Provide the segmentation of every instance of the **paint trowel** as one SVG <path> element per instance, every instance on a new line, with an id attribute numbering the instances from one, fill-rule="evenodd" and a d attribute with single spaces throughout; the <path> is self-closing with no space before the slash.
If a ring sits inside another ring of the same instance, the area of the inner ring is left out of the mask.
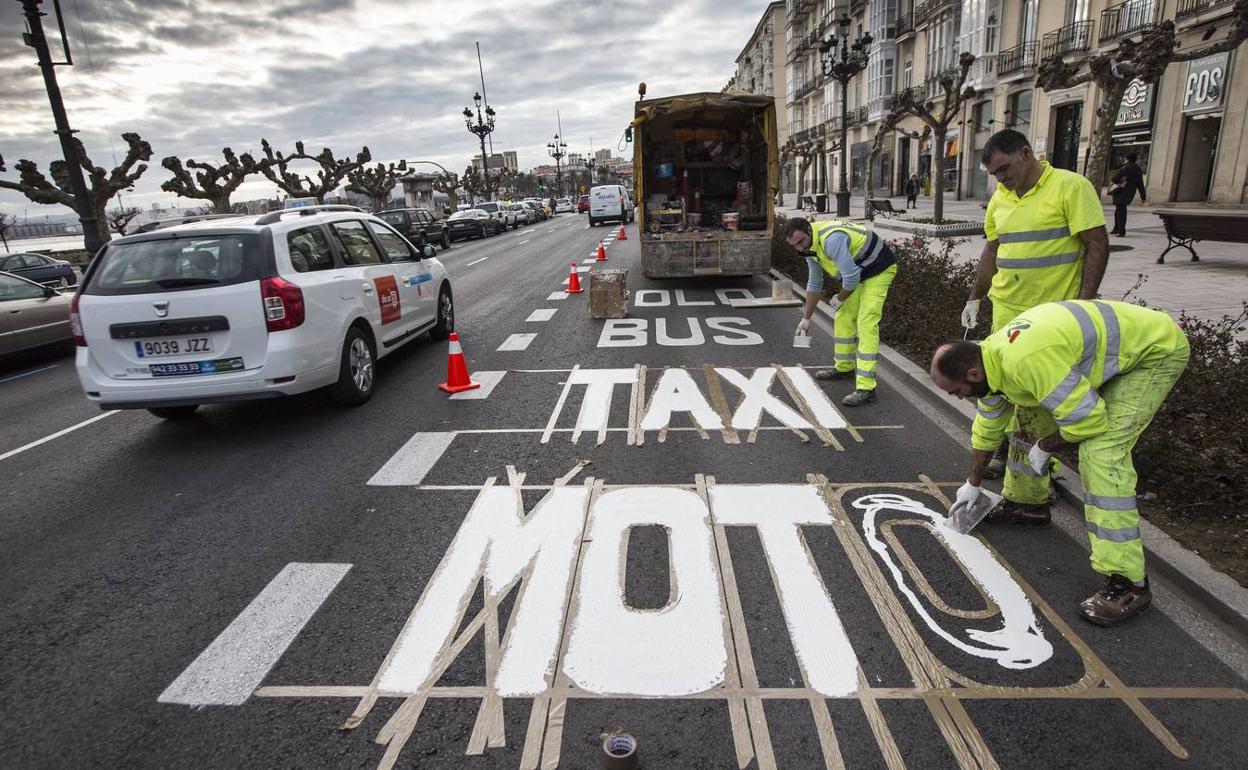
<path id="1" fill-rule="evenodd" d="M 969 534 L 1001 500 L 1001 496 L 988 490 L 981 490 L 980 494 L 973 503 L 956 502 L 950 509 L 944 526 L 949 528 L 961 534 Z"/>

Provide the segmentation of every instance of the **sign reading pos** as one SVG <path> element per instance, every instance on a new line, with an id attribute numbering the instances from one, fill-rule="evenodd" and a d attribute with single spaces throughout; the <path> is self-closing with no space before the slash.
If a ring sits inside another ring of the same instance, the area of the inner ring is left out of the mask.
<path id="1" fill-rule="evenodd" d="M 1229 52 L 1224 52 L 1190 62 L 1184 89 L 1183 113 L 1201 112 L 1217 109 L 1222 107 L 1229 61 Z"/>

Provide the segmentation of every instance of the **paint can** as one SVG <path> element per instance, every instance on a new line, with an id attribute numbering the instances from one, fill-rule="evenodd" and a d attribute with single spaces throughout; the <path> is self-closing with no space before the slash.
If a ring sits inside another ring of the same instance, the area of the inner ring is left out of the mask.
<path id="1" fill-rule="evenodd" d="M 793 339 L 793 348 L 810 349 L 812 346 L 813 339 L 811 335 L 805 334 L 796 334 Z"/>
<path id="2" fill-rule="evenodd" d="M 721 215 L 722 224 L 725 230 L 734 231 L 739 230 L 740 217 L 740 213 L 726 212 Z"/>
<path id="3" fill-rule="evenodd" d="M 637 740 L 630 735 L 621 731 L 605 735 L 602 744 L 602 754 L 600 758 L 600 766 L 605 770 L 631 770 L 637 766 Z"/>

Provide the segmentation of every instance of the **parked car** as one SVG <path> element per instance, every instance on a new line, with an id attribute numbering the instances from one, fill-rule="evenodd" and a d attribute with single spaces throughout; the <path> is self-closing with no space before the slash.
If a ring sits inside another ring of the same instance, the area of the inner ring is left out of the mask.
<path id="1" fill-rule="evenodd" d="M 145 408 L 164 419 L 188 417 L 202 404 L 290 395 L 325 387 L 340 404 L 362 404 L 373 395 L 377 361 L 426 332 L 442 340 L 455 328 L 452 286 L 431 245 L 419 251 L 381 219 L 345 207 L 313 206 L 262 215 L 209 220 L 111 240 L 96 257 L 71 305 L 70 322 L 77 349 L 76 368 L 87 398 L 103 408 Z"/>
<path id="2" fill-rule="evenodd" d="M 546 221 L 547 216 L 539 201 L 529 199 L 525 199 L 521 203 L 528 208 L 532 213 L 533 220 L 536 222 Z"/>
<path id="3" fill-rule="evenodd" d="M 0 355 L 71 340 L 69 312 L 72 300 L 60 294 L 54 289 L 16 275 L 0 272 Z"/>
<path id="4" fill-rule="evenodd" d="M 17 253 L 0 256 L 0 272 L 6 272 L 38 283 L 65 287 L 73 285 L 78 281 L 77 275 L 68 262 L 33 253 Z"/>
<path id="5" fill-rule="evenodd" d="M 389 224 L 416 245 L 422 245 L 426 242 L 439 245 L 444 249 L 450 248 L 450 240 L 446 222 L 438 220 L 427 210 L 415 208 L 385 210 L 375 215 Z"/>
<path id="6" fill-rule="evenodd" d="M 573 205 L 570 199 L 565 197 L 557 199 L 555 203 L 555 213 L 572 213 L 573 209 Z"/>
<path id="7" fill-rule="evenodd" d="M 620 184 L 594 186 L 589 192 L 589 225 L 594 226 L 605 221 L 617 221 L 622 224 L 632 221 L 634 214 L 634 209 L 630 203 L 626 189 Z"/>
<path id="8" fill-rule="evenodd" d="M 451 241 L 476 237 L 483 238 L 502 231 L 503 226 L 486 211 L 479 209 L 468 209 L 463 211 L 458 211 L 448 218 L 448 236 Z"/>
<path id="9" fill-rule="evenodd" d="M 526 226 L 537 223 L 538 218 L 535 212 L 528 206 L 521 202 L 510 204 L 510 208 L 515 214 L 518 224 Z"/>
<path id="10" fill-rule="evenodd" d="M 509 205 L 495 201 L 493 202 L 485 202 L 477 204 L 476 208 L 484 211 L 497 220 L 501 225 L 502 230 L 518 228 L 519 224 L 516 220 L 515 212 L 510 209 Z"/>
<path id="11" fill-rule="evenodd" d="M 584 213 L 588 211 L 589 207 L 589 195 L 582 195 L 578 197 L 577 206 L 577 213 Z"/>

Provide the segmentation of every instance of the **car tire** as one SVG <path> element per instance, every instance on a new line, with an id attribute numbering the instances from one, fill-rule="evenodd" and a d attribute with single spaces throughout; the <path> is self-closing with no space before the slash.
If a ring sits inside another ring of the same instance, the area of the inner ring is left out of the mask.
<path id="1" fill-rule="evenodd" d="M 367 336 L 358 327 L 351 327 L 345 336 L 342 349 L 338 382 L 331 386 L 330 394 L 332 399 L 340 405 L 349 406 L 363 404 L 371 398 L 375 383 L 375 353 Z"/>
<path id="2" fill-rule="evenodd" d="M 437 314 L 435 324 L 429 333 L 432 340 L 446 340 L 454 329 L 455 318 L 454 313 L 453 295 L 449 286 L 444 284 L 439 293 L 437 303 Z"/>
<path id="3" fill-rule="evenodd" d="M 156 417 L 166 420 L 183 420 L 192 417 L 198 409 L 198 405 L 188 405 L 184 406 L 158 407 L 148 409 L 149 413 Z"/>
<path id="4" fill-rule="evenodd" d="M 443 250 L 449 249 L 451 246 L 451 240 L 448 233 L 444 232 L 441 243 Z"/>

